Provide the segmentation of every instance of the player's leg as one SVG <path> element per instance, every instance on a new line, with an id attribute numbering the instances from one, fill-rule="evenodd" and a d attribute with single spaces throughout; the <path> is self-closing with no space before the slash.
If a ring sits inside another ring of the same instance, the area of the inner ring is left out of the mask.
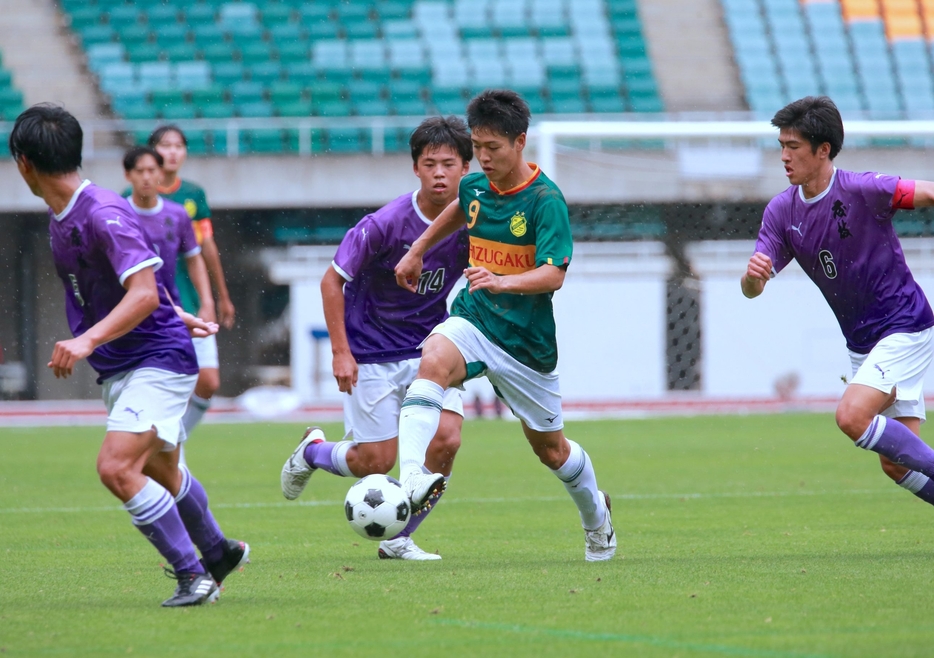
<path id="1" fill-rule="evenodd" d="M 918 477 L 913 477 L 892 466 L 899 466 L 929 478 L 934 477 L 934 450 L 920 439 L 917 432 L 924 417 L 923 377 L 934 355 L 934 333 L 931 329 L 913 334 L 896 334 L 885 338 L 867 355 L 854 356 L 855 374 L 838 407 L 836 416 L 838 427 L 860 447 L 875 452 L 888 461 L 881 464 L 890 477 L 899 476 L 900 483 L 911 490 L 923 488 L 925 483 Z M 900 422 L 900 419 L 917 418 L 917 424 Z M 890 401 L 894 392 L 895 401 Z"/>
<path id="2" fill-rule="evenodd" d="M 352 395 L 344 396 L 345 436 L 354 438 L 330 443 L 320 428 L 309 428 L 283 467 L 281 477 L 283 495 L 290 500 L 297 498 L 304 489 L 312 474 L 319 469 L 343 477 L 362 477 L 376 473 L 387 473 L 395 464 L 397 453 L 397 437 L 398 415 L 404 389 L 397 380 L 401 363 L 359 364 L 358 384 Z"/>
<path id="3" fill-rule="evenodd" d="M 463 406 L 459 392 L 455 389 L 447 389 L 445 393 L 442 412 L 437 433 L 429 445 L 426 456 L 425 471 L 443 474 L 446 486 L 436 494 L 430 497 L 422 514 L 412 514 L 408 523 L 401 533 L 394 538 L 380 543 L 378 554 L 381 559 L 436 560 L 440 559 L 440 555 L 425 552 L 415 544 L 411 537 L 428 516 L 437 506 L 450 480 L 454 458 L 460 446 L 463 421 Z"/>
<path id="4" fill-rule="evenodd" d="M 470 324 L 459 318 L 450 318 L 435 329 L 423 345 L 418 374 L 406 393 L 399 419 L 399 446 L 400 478 L 411 500 L 414 513 L 420 513 L 430 496 L 444 490 L 444 476 L 439 473 L 425 474 L 423 469 L 429 444 L 438 432 L 442 412 L 445 389 L 458 384 L 468 378 L 469 351 L 465 356 L 465 348 L 470 338 L 461 326 Z M 482 365 L 474 376 L 486 367 Z"/>
<path id="5" fill-rule="evenodd" d="M 249 563 L 250 546 L 245 542 L 226 538 L 215 519 L 209 507 L 208 496 L 203 486 L 191 473 L 187 466 L 179 463 L 180 447 L 168 452 L 163 451 L 151 457 L 144 468 L 144 474 L 163 485 L 174 497 L 181 518 L 190 537 L 202 555 L 203 564 L 219 586 L 230 573 Z"/>
<path id="6" fill-rule="evenodd" d="M 211 336 L 193 339 L 200 370 L 197 383 L 194 392 L 191 396 L 184 416 L 183 423 L 187 436 L 200 423 L 210 406 L 212 397 L 220 387 L 219 364 L 216 336 Z"/>
<path id="7" fill-rule="evenodd" d="M 502 397 L 522 423 L 524 433 L 537 457 L 561 481 L 577 507 L 585 533 L 585 558 L 589 561 L 609 560 L 615 553 L 617 543 L 611 517 L 610 498 L 599 489 L 593 465 L 589 456 L 581 446 L 565 436 L 558 373 L 538 373 L 520 363 L 502 351 L 499 358 L 489 357 L 489 378 L 498 396 Z"/>
<path id="8" fill-rule="evenodd" d="M 174 453 L 182 434 L 181 418 L 195 382 L 196 376 L 177 374 L 157 369 L 143 368 L 103 383 L 103 397 L 108 410 L 107 433 L 99 455 L 97 467 L 101 480 L 124 504 L 134 523 L 173 568 L 178 584 L 175 595 L 162 604 L 168 606 L 195 605 L 215 600 L 218 592 L 216 585 L 199 560 L 172 493 L 144 472 L 149 462 L 166 449 Z M 173 489 L 180 484 L 180 477 L 163 478 Z"/>

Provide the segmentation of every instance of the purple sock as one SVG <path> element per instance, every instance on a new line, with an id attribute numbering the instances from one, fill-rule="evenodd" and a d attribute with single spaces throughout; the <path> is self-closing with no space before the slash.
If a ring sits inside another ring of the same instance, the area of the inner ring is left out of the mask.
<path id="1" fill-rule="evenodd" d="M 929 477 L 934 477 L 934 450 L 913 433 L 903 424 L 895 420 L 878 415 L 874 419 L 862 437 L 856 442 L 856 446 L 873 451 L 886 457 L 894 463 L 924 474 Z"/>
<path id="2" fill-rule="evenodd" d="M 909 491 L 922 500 L 934 506 L 934 482 L 922 473 L 911 471 L 898 481 L 897 484 Z"/>
<path id="3" fill-rule="evenodd" d="M 410 537 L 427 517 L 436 507 L 440 499 L 444 492 L 443 491 L 437 496 L 432 496 L 429 500 L 431 504 L 431 508 L 429 510 L 418 515 L 412 514 L 407 524 L 403 530 L 397 537 Z"/>
<path id="4" fill-rule="evenodd" d="M 189 535 L 207 562 L 216 562 L 223 557 L 223 543 L 225 539 L 208 506 L 208 497 L 201 483 L 191 475 L 187 467 L 179 466 L 182 476 L 182 484 L 176 502 L 179 514 Z"/>
<path id="5" fill-rule="evenodd" d="M 319 468 L 336 475 L 341 476 L 351 476 L 351 472 L 342 470 L 339 452 L 343 452 L 346 456 L 346 450 L 354 444 L 350 441 L 333 442 L 325 441 L 314 443 L 309 443 L 304 450 L 304 458 L 307 463 L 315 468 Z"/>
<path id="6" fill-rule="evenodd" d="M 147 485 L 123 506 L 131 515 L 133 523 L 167 561 L 177 573 L 182 572 L 204 573 L 203 569 L 189 535 L 185 528 L 174 500 L 167 490 L 153 480 L 148 479 Z"/>

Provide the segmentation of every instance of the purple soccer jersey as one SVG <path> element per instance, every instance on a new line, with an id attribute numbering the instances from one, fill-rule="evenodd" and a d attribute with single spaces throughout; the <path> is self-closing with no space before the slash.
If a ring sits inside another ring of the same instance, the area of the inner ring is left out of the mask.
<path id="1" fill-rule="evenodd" d="M 447 317 L 447 297 L 468 265 L 469 245 L 466 229 L 460 230 L 440 242 L 425 254 L 423 272 L 418 284 L 418 295 L 404 289 L 396 283 L 394 269 L 405 253 L 431 223 L 417 208 L 416 193 L 402 195 L 374 213 L 366 216 L 345 235 L 337 251 L 332 266 L 347 282 L 344 288 L 345 304 L 345 323 L 352 354 L 359 363 L 379 363 L 399 361 L 420 356 L 419 347 L 431 330 Z"/>
<path id="2" fill-rule="evenodd" d="M 108 315 L 126 295 L 123 284 L 129 276 L 147 267 L 160 267 L 162 263 L 139 224 L 139 220 L 127 201 L 115 193 L 85 181 L 77 190 L 66 208 L 58 216 L 50 211 L 50 240 L 56 270 L 64 285 L 66 314 L 71 331 L 77 337 Z M 99 374 L 98 383 L 125 372 L 145 367 L 158 368 L 180 374 L 197 374 L 199 370 L 193 346 L 187 329 L 160 286 L 158 308 L 127 334 L 97 348 L 86 360 Z"/>
<path id="3" fill-rule="evenodd" d="M 138 216 L 141 228 L 151 241 L 156 254 L 164 260 L 164 266 L 157 271 L 157 281 L 166 287 L 175 303 L 179 304 L 180 296 L 175 284 L 176 267 L 179 256 L 186 258 L 199 254 L 201 250 L 196 238 L 190 217 L 183 206 L 174 202 L 158 197 L 157 205 L 150 209 L 143 209 L 136 206 L 131 197 L 127 200 Z"/>
<path id="4" fill-rule="evenodd" d="M 821 195 L 805 200 L 798 186 L 792 186 L 771 200 L 765 211 L 755 250 L 772 258 L 774 273 L 779 272 L 794 258 L 820 290 L 835 314 L 850 350 L 865 355 L 883 338 L 894 333 L 916 332 L 934 326 L 934 314 L 922 290 L 911 274 L 892 223 L 894 214 L 893 199 L 900 178 L 881 174 L 835 170 L 829 186 Z"/>

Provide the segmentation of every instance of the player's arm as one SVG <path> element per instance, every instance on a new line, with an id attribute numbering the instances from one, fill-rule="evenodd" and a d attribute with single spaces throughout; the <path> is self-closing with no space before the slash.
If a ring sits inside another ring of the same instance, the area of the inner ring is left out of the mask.
<path id="1" fill-rule="evenodd" d="M 744 296 L 751 299 L 761 295 L 767 282 L 771 277 L 773 265 L 770 257 L 760 252 L 756 252 L 750 259 L 747 268 L 747 272 L 741 277 L 741 286 Z"/>
<path id="2" fill-rule="evenodd" d="M 534 269 L 520 274 L 502 275 L 496 275 L 482 267 L 468 267 L 464 272 L 469 284 L 469 293 L 478 290 L 486 290 L 493 294 L 505 293 L 516 294 L 540 294 L 553 292 L 559 290 L 563 285 L 566 274 L 566 268 L 548 264 L 544 264 Z"/>
<path id="3" fill-rule="evenodd" d="M 203 258 L 212 283 L 217 293 L 217 316 L 220 324 L 228 329 L 233 328 L 235 316 L 235 309 L 231 301 L 225 279 L 218 248 L 212 234 L 205 234 L 201 245 Z"/>
<path id="4" fill-rule="evenodd" d="M 909 181 L 914 183 L 914 188 L 913 195 L 907 208 L 912 208 L 929 207 L 934 206 L 934 182 L 921 180 Z M 899 189 L 901 188 L 901 184 L 908 181 L 900 181 Z M 896 190 L 896 198 L 899 194 L 899 190 Z"/>
<path id="5" fill-rule="evenodd" d="M 151 265 L 128 276 L 124 283 L 126 294 L 110 313 L 80 336 L 56 343 L 48 367 L 52 368 L 56 378 L 66 377 L 72 374 L 74 366 L 79 360 L 88 356 L 98 347 L 128 333 L 160 306 L 154 271 Z"/>
<path id="6" fill-rule="evenodd" d="M 214 300 L 207 268 L 201 253 L 197 253 L 186 257 L 186 265 L 189 276 L 200 300 L 200 308 L 197 315 L 204 320 L 210 322 L 216 322 L 216 316 Z"/>
<path id="7" fill-rule="evenodd" d="M 395 268 L 395 276 L 398 285 L 412 292 L 417 292 L 418 281 L 421 274 L 424 254 L 433 246 L 445 238 L 453 234 L 466 224 L 466 216 L 459 204 L 459 200 L 455 199 L 442 212 L 413 244 L 406 254 Z"/>
<path id="8" fill-rule="evenodd" d="M 352 394 L 352 388 L 357 385 L 358 371 L 358 366 L 351 352 L 345 326 L 345 300 L 343 290 L 345 280 L 332 266 L 327 269 L 321 283 L 321 290 L 326 324 L 331 342 L 333 359 L 332 363 L 333 373 L 341 392 Z"/>

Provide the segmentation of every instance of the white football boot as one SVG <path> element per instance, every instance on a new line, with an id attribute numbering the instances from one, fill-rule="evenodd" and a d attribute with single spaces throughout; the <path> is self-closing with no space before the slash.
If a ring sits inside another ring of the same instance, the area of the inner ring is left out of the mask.
<path id="1" fill-rule="evenodd" d="M 446 490 L 446 480 L 444 475 L 437 473 L 413 473 L 407 477 L 403 483 L 403 488 L 411 503 L 411 513 L 417 515 L 432 508 L 429 499 L 433 496 L 438 496 Z"/>
<path id="2" fill-rule="evenodd" d="M 311 443 L 323 442 L 325 438 L 323 431 L 317 427 L 308 427 L 305 432 L 300 443 L 283 466 L 281 473 L 281 487 L 284 497 L 289 500 L 295 500 L 303 491 L 316 468 L 308 464 L 304 457 L 304 450 Z"/>
<path id="3" fill-rule="evenodd" d="M 394 539 L 381 541 L 379 545 L 378 554 L 379 559 L 397 559 L 419 561 L 425 561 L 438 560 L 442 559 L 440 555 L 433 553 L 429 553 L 418 547 L 410 537 L 398 537 Z"/>
<path id="4" fill-rule="evenodd" d="M 609 496 L 604 492 L 600 492 L 604 498 L 606 509 L 606 518 L 604 524 L 596 530 L 585 530 L 585 560 L 590 561 L 603 561 L 611 559 L 615 554 L 617 546 L 617 540 L 611 518 L 611 504 Z"/>

